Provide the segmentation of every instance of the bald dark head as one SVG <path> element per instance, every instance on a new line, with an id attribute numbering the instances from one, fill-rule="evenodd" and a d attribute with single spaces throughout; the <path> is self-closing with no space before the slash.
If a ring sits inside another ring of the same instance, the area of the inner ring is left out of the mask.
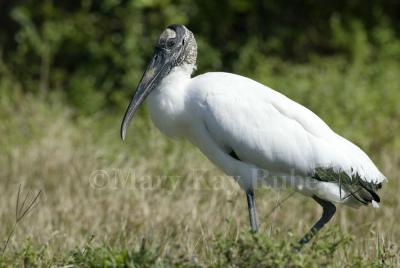
<path id="1" fill-rule="evenodd" d="M 156 48 L 165 50 L 167 52 L 180 51 L 180 55 L 177 59 L 175 67 L 185 63 L 194 65 L 196 63 L 197 55 L 197 45 L 196 41 L 192 32 L 182 25 L 170 25 L 162 32 L 156 45 Z"/>

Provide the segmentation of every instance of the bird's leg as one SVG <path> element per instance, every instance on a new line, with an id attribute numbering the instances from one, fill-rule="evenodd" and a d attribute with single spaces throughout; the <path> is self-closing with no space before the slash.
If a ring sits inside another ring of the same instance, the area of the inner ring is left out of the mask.
<path id="1" fill-rule="evenodd" d="M 299 242 L 300 246 L 301 246 L 309 242 L 314 236 L 332 217 L 335 213 L 336 212 L 336 208 L 334 204 L 328 201 L 324 200 L 321 199 L 313 195 L 313 199 L 321 205 L 323 209 L 323 212 L 321 217 L 314 225 L 304 236 Z"/>
<path id="2" fill-rule="evenodd" d="M 246 191 L 247 200 L 249 213 L 250 223 L 252 232 L 254 232 L 254 233 L 258 231 L 257 218 L 256 220 L 257 216 L 254 199 L 254 192 L 253 190 L 250 190 Z"/>

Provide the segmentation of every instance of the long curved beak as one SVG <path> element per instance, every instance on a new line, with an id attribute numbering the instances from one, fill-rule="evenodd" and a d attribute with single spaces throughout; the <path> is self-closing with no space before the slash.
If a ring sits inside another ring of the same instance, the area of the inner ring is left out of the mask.
<path id="1" fill-rule="evenodd" d="M 172 66 L 172 65 L 166 54 L 160 49 L 156 49 L 150 63 L 145 71 L 141 80 L 134 95 L 129 104 L 125 113 L 121 126 L 120 133 L 122 140 L 125 140 L 126 135 L 129 125 L 129 124 L 139 107 L 150 93 L 158 84 L 166 74 L 168 74 Z"/>

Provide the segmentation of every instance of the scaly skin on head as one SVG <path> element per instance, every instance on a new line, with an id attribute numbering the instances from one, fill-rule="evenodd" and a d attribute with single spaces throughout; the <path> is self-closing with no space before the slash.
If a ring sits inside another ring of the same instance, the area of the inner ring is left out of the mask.
<path id="1" fill-rule="evenodd" d="M 196 65 L 197 55 L 197 45 L 196 41 L 192 32 L 190 31 L 185 27 L 185 28 L 187 32 L 187 37 L 186 44 L 187 42 L 186 49 L 186 54 L 184 62 L 188 64 Z"/>

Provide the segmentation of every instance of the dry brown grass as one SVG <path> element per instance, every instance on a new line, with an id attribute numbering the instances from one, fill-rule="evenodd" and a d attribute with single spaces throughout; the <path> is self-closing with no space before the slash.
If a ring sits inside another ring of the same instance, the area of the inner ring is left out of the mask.
<path id="1" fill-rule="evenodd" d="M 48 254 L 58 256 L 71 249 L 82 246 L 90 239 L 99 244 L 104 243 L 114 247 L 139 247 L 144 237 L 151 244 L 161 245 L 164 253 L 178 246 L 181 253 L 187 256 L 194 256 L 204 263 L 213 255 L 212 241 L 218 236 L 237 238 L 241 231 L 249 228 L 245 196 L 233 180 L 225 176 L 208 162 L 200 153 L 187 143 L 169 141 L 150 125 L 148 121 L 140 119 L 133 124 L 127 144 L 120 142 L 118 136 L 119 121 L 117 117 L 102 115 L 89 119 L 72 119 L 71 115 L 56 105 L 46 111 L 36 104 L 26 106 L 12 107 L 7 112 L 19 111 L 15 118 L 8 120 L 6 127 L 0 129 L 1 136 L 11 138 L 1 142 L 5 152 L 0 155 L 1 166 L 0 175 L 0 216 L 3 228 L 0 229 L 0 238 L 5 238 L 12 225 L 16 193 L 20 182 L 27 189 L 43 191 L 39 207 L 17 229 L 7 250 L 11 252 L 21 250 L 28 236 L 35 245 L 48 245 Z M 383 250 L 398 253 L 400 238 L 398 180 L 397 171 L 400 166 L 400 157 L 391 151 L 372 156 L 389 179 L 380 193 L 382 200 L 381 209 L 363 208 L 356 210 L 340 206 L 329 228 L 339 226 L 341 231 L 354 237 L 351 246 L 351 252 L 337 251 L 338 264 L 356 254 L 371 260 L 377 259 L 378 251 Z M 268 217 L 269 212 L 289 192 L 277 192 L 265 189 L 256 191 L 256 200 L 262 232 L 268 233 L 271 239 L 296 240 L 307 230 L 319 215 L 320 209 L 312 200 L 297 194 L 290 198 Z M 390 260 L 393 266 L 400 265 L 399 255 Z M 100 170 L 104 171 L 109 175 L 93 179 Z M 29 125 L 25 125 L 25 120 L 30 120 Z M 16 141 L 20 144 L 8 144 Z"/>

